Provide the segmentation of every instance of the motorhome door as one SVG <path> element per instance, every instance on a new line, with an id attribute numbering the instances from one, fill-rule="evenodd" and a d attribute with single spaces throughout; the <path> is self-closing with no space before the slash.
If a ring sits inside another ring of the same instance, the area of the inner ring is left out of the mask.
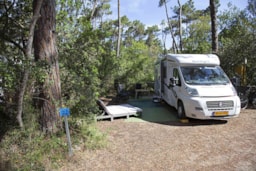
<path id="1" fill-rule="evenodd" d="M 170 80 L 170 84 L 169 89 L 170 87 L 170 95 L 171 103 L 172 103 L 171 105 L 175 107 L 177 107 L 177 101 L 179 90 L 180 92 L 181 82 L 179 73 L 178 68 L 172 68 Z"/>

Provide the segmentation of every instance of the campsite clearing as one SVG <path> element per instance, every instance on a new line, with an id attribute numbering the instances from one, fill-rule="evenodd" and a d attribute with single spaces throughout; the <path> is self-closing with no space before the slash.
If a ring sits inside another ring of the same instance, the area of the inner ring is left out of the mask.
<path id="1" fill-rule="evenodd" d="M 79 171 L 86 170 L 210 170 L 224 170 L 255 171 L 256 167 L 256 109 L 247 109 L 241 111 L 240 117 L 231 119 L 226 122 L 216 121 L 207 121 L 193 120 L 188 123 L 183 123 L 176 121 L 171 121 L 159 123 L 146 121 L 144 122 L 129 122 L 125 119 L 117 119 L 112 122 L 108 120 L 98 122 L 97 125 L 102 131 L 107 133 L 109 142 L 107 148 L 96 150 L 77 150 L 71 159 L 60 168 L 61 171 L 75 170 Z"/>

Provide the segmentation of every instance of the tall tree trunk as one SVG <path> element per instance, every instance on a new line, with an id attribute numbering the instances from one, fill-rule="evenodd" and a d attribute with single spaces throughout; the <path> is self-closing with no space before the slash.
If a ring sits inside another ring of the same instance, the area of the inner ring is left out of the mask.
<path id="1" fill-rule="evenodd" d="M 33 17 L 30 26 L 29 30 L 29 34 L 25 52 L 25 56 L 28 62 L 32 60 L 32 48 L 34 35 L 34 31 L 36 23 L 39 17 L 40 17 L 39 14 L 42 3 L 43 0 L 39 0 L 35 7 L 34 5 L 33 8 Z M 17 108 L 17 115 L 16 117 L 20 127 L 22 128 L 23 126 L 22 114 L 23 110 L 23 103 L 25 91 L 26 89 L 29 76 L 30 68 L 29 64 L 26 64 L 23 75 L 20 89 L 19 90 Z"/>
<path id="2" fill-rule="evenodd" d="M 56 4 L 55 0 L 44 0 L 40 11 L 41 17 L 37 23 L 37 29 L 35 32 L 35 39 L 34 44 L 35 54 L 35 58 L 37 62 L 41 62 L 45 64 L 44 72 L 45 78 L 44 82 L 38 83 L 40 84 L 39 107 L 41 111 L 40 118 L 40 123 L 44 132 L 55 133 L 61 126 L 60 117 L 57 110 L 60 105 L 61 107 L 61 92 L 59 72 L 58 55 L 56 43 L 56 36 L 55 32 L 56 24 L 56 13 L 55 8 Z M 37 4 L 39 0 L 34 0 L 34 4 Z"/>
<path id="3" fill-rule="evenodd" d="M 174 53 L 177 53 L 178 51 L 178 49 L 175 38 L 173 31 L 173 27 L 168 14 L 167 5 L 166 0 L 164 0 L 165 10 L 168 23 L 168 24 L 170 31 L 173 41 Z"/>
<path id="4" fill-rule="evenodd" d="M 117 51 L 116 54 L 118 58 L 120 56 L 120 52 L 121 38 L 121 23 L 120 8 L 120 0 L 118 0 L 118 38 L 117 47 Z"/>
<path id="5" fill-rule="evenodd" d="M 211 20 L 211 24 L 212 40 L 212 51 L 213 53 L 217 53 L 218 51 L 218 41 L 217 28 L 217 24 L 216 9 L 216 4 L 215 0 L 210 0 L 210 6 Z"/>
<path id="6" fill-rule="evenodd" d="M 178 0 L 179 10 L 179 36 L 180 42 L 179 44 L 180 48 L 181 53 L 183 49 L 182 36 L 182 6 L 180 2 L 180 0 Z"/>
<path id="7" fill-rule="evenodd" d="M 167 34 L 165 30 L 164 31 L 165 24 L 164 19 L 161 24 L 162 26 L 162 38 L 164 49 L 164 54 L 167 54 L 166 44 L 166 40 Z"/>
<path id="8" fill-rule="evenodd" d="M 90 21 L 92 24 L 93 25 L 92 21 L 94 17 L 97 5 L 97 0 L 93 0 L 93 7 L 90 17 Z"/>

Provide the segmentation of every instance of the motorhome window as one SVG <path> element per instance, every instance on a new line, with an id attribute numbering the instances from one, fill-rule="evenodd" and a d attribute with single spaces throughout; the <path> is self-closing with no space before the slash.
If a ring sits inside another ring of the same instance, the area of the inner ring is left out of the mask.
<path id="1" fill-rule="evenodd" d="M 194 85 L 217 85 L 230 83 L 228 78 L 221 68 L 222 67 L 216 66 L 184 66 L 186 67 L 181 67 L 181 69 L 184 79 L 187 84 Z"/>
<path id="2" fill-rule="evenodd" d="M 173 78 L 175 78 L 176 82 L 177 85 L 180 86 L 181 86 L 181 83 L 179 73 L 177 68 L 174 68 L 173 71 Z"/>

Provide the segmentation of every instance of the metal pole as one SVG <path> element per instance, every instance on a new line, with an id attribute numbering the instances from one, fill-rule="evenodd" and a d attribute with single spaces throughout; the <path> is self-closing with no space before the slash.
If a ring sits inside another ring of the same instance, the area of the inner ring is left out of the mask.
<path id="1" fill-rule="evenodd" d="M 71 141 L 69 129 L 68 125 L 67 116 L 64 116 L 65 126 L 65 128 L 67 137 L 69 152 L 69 156 L 72 156 L 73 152 L 72 151 Z"/>

